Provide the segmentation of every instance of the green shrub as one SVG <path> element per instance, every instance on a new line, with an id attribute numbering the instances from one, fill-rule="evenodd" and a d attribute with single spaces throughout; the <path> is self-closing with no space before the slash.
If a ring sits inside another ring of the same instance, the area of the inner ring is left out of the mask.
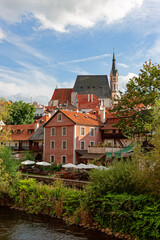
<path id="1" fill-rule="evenodd" d="M 107 170 L 99 170 L 95 169 L 90 172 L 90 182 L 91 182 L 87 188 L 87 193 L 97 197 L 98 196 L 102 196 L 108 192 L 108 191 L 112 192 L 121 193 L 125 192 L 132 193 L 137 192 L 136 185 L 136 180 L 137 182 L 136 175 L 137 169 L 130 160 L 125 161 L 123 160 L 117 161 L 119 160 L 115 160 L 110 166 L 111 167 Z"/>
<path id="2" fill-rule="evenodd" d="M 127 194 L 126 193 L 122 194 L 109 193 L 96 199 L 90 199 L 90 203 L 88 206 L 92 214 L 93 218 L 101 227 L 101 228 L 110 227 L 113 232 L 117 232 L 126 233 L 132 236 L 138 236 L 137 239 L 149 240 L 153 239 L 154 240 L 160 238 L 160 200 L 154 197 L 155 198 L 145 195 L 141 195 L 135 196 Z"/>

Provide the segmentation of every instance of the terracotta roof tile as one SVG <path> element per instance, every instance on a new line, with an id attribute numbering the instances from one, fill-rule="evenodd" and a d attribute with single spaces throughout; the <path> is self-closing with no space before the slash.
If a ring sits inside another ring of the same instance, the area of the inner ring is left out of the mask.
<path id="1" fill-rule="evenodd" d="M 67 102 L 70 103 L 71 103 L 71 94 L 73 91 L 73 89 L 67 88 L 61 88 L 59 89 L 55 89 L 51 99 L 51 101 L 55 100 L 59 100 L 59 104 L 63 104 Z"/>
<path id="2" fill-rule="evenodd" d="M 32 124 L 20 125 L 5 125 L 4 128 L 6 128 L 12 131 L 12 133 L 10 137 L 13 141 L 25 141 L 29 140 L 29 138 L 33 135 L 34 131 L 35 123 L 31 123 Z M 39 123 L 40 126 L 49 120 L 49 117 L 48 116 L 44 116 L 40 118 L 41 119 L 36 120 L 36 123 Z"/>
<path id="3" fill-rule="evenodd" d="M 92 125 L 99 126 L 99 125 L 103 126 L 102 122 L 94 115 L 82 113 L 80 113 L 69 111 L 62 110 L 59 112 L 61 112 L 75 123 L 77 124 L 84 125 Z"/>

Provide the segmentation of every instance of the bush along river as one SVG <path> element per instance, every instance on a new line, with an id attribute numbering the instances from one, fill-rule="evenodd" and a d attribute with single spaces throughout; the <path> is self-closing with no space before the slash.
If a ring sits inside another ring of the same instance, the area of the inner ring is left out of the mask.
<path id="1" fill-rule="evenodd" d="M 0 207 L 0 240 L 98 240 L 96 239 L 105 240 L 115 240 L 116 238 L 107 235 L 98 231 L 92 230 L 85 230 L 84 228 L 78 227 L 74 225 L 68 227 L 63 221 L 56 218 L 53 218 L 41 215 L 36 215 L 26 214 L 25 212 L 12 209 L 10 209 L 7 207 Z"/>

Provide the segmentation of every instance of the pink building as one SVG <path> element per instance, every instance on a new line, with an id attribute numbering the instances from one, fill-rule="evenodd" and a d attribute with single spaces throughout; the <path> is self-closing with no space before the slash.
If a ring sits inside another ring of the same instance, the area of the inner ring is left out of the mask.
<path id="1" fill-rule="evenodd" d="M 103 140 L 101 140 L 101 133 L 100 129 L 103 124 L 98 120 L 96 116 L 89 114 L 79 113 L 70 111 L 60 110 L 55 113 L 45 125 L 44 128 L 44 157 L 45 161 L 54 163 L 77 163 L 78 160 L 76 156 L 76 151 L 83 151 L 87 150 L 89 145 L 90 146 L 96 145 Z"/>

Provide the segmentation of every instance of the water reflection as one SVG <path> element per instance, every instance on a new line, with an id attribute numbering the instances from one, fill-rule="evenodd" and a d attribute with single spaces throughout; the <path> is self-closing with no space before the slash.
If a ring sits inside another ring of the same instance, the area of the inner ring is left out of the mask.
<path id="1" fill-rule="evenodd" d="M 49 217 L 43 216 L 32 215 L 26 214 L 22 212 L 9 209 L 8 208 L 0 207 L 0 240 L 92 240 L 98 240 L 96 239 L 105 240 L 113 240 L 116 238 L 109 237 L 102 233 L 95 231 L 87 231 L 82 228 L 75 226 L 68 226 L 62 221 L 57 219 L 53 219 Z"/>

